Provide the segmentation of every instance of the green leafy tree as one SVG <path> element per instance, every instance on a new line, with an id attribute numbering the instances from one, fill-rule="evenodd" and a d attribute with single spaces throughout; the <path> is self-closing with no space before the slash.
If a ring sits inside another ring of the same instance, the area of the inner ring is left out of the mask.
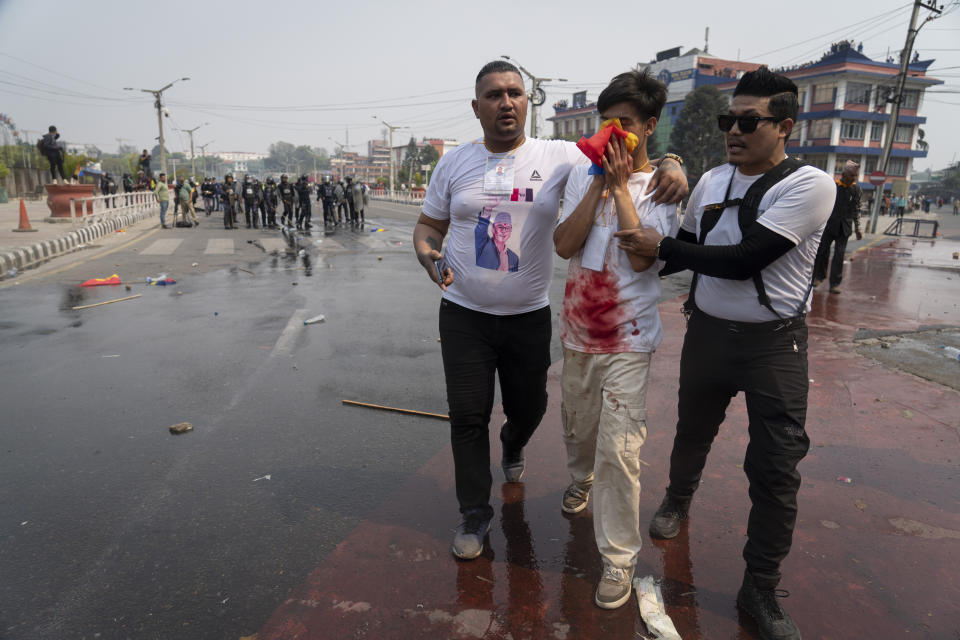
<path id="1" fill-rule="evenodd" d="M 704 85 L 697 88 L 685 97 L 684 105 L 673 126 L 670 138 L 671 150 L 681 155 L 684 160 L 691 188 L 706 171 L 725 162 L 726 154 L 724 134 L 717 128 L 716 117 L 728 109 L 728 100 L 712 85 Z"/>
<path id="2" fill-rule="evenodd" d="M 284 172 L 296 171 L 296 163 L 295 154 L 297 147 L 289 142 L 279 141 L 270 145 L 268 149 L 268 156 L 264 161 L 264 166 L 267 171 Z"/>

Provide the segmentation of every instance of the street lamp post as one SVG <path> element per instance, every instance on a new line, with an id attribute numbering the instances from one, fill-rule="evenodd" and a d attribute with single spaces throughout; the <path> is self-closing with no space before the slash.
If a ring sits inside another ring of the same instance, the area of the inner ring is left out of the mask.
<path id="1" fill-rule="evenodd" d="M 393 131 L 406 128 L 405 126 L 397 126 L 391 125 L 380 119 L 376 116 L 372 116 L 374 119 L 379 120 L 382 124 L 388 128 L 389 132 L 390 171 L 390 197 L 393 197 L 395 188 L 395 169 L 393 143 Z"/>
<path id="2" fill-rule="evenodd" d="M 529 77 L 532 83 L 531 90 L 529 97 L 531 107 L 530 112 L 531 116 L 530 131 L 531 138 L 536 138 L 537 132 L 537 107 L 541 106 L 546 100 L 546 94 L 540 86 L 541 82 L 549 82 L 553 80 L 552 78 L 542 78 L 536 76 L 510 57 L 507 55 L 501 55 L 503 59 L 510 60 L 525 74 Z M 566 82 L 566 78 L 558 78 L 557 81 Z"/>
<path id="3" fill-rule="evenodd" d="M 202 145 L 198 145 L 201 150 L 202 154 L 203 172 L 205 177 L 207 172 L 205 157 L 205 148 L 214 142 L 212 140 Z"/>
<path id="4" fill-rule="evenodd" d="M 211 124 L 208 121 L 191 129 L 182 129 L 181 131 L 188 133 L 190 140 L 191 168 L 191 174 L 195 176 L 196 173 L 195 168 L 194 143 L 194 139 L 193 136 L 194 132 L 203 126 Z"/>
<path id="5" fill-rule="evenodd" d="M 163 92 L 171 87 L 178 81 L 189 81 L 190 77 L 182 77 L 166 84 L 166 85 L 157 90 L 139 89 L 140 91 L 152 94 L 155 99 L 154 105 L 157 111 L 159 135 L 160 155 L 160 160 L 161 172 L 166 172 L 166 157 L 162 121 L 163 114 L 162 101 L 162 96 Z M 124 90 L 134 91 L 133 87 L 124 87 Z"/>

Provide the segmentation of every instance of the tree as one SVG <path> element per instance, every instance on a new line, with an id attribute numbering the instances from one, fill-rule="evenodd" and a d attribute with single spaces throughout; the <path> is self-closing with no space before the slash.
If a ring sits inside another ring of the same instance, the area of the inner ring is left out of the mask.
<path id="1" fill-rule="evenodd" d="M 284 172 L 290 172 L 296 170 L 296 163 L 295 154 L 297 147 L 289 142 L 277 141 L 268 148 L 268 156 L 264 161 L 264 166 L 267 171 Z"/>
<path id="2" fill-rule="evenodd" d="M 714 85 L 704 85 L 697 88 L 686 96 L 682 110 L 674 123 L 670 138 L 671 149 L 683 157 L 691 188 L 700 177 L 708 170 L 723 163 L 726 159 L 725 137 L 717 127 L 716 116 L 728 110 L 728 100 Z"/>

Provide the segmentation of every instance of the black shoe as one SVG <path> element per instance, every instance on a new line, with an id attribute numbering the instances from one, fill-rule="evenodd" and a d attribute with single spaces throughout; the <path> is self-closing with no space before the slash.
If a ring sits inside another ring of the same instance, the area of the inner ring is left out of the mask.
<path id="1" fill-rule="evenodd" d="M 649 530 L 651 537 L 662 539 L 670 539 L 675 537 L 678 533 L 681 521 L 687 518 L 690 501 L 674 499 L 668 491 L 650 523 Z"/>
<path id="2" fill-rule="evenodd" d="M 504 446 L 501 463 L 506 482 L 519 482 L 524 474 L 525 466 L 525 461 L 523 452 L 523 448 L 513 449 Z"/>
<path id="3" fill-rule="evenodd" d="M 758 588 L 753 577 L 745 571 L 743 583 L 737 595 L 737 603 L 740 608 L 754 619 L 757 624 L 760 635 L 764 640 L 801 640 L 801 635 L 795 624 L 786 612 L 780 605 L 776 598 L 786 598 L 790 594 L 782 590 Z"/>

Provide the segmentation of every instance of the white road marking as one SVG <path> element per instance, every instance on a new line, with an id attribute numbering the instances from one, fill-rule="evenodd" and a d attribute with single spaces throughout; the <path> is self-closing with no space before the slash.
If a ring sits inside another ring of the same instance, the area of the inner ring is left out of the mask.
<path id="1" fill-rule="evenodd" d="M 308 309 L 298 309 L 292 315 L 286 326 L 277 340 L 270 355 L 289 355 L 292 351 L 294 341 L 296 337 L 297 331 L 303 327 L 303 321 L 307 319 Z"/>
<path id="2" fill-rule="evenodd" d="M 227 238 L 215 238 L 209 240 L 204 253 L 209 255 L 218 254 L 230 254 L 234 253 L 234 244 L 233 239 Z"/>
<path id="3" fill-rule="evenodd" d="M 171 255 L 182 243 L 184 239 L 167 238 L 169 239 L 160 239 L 156 240 L 140 252 L 140 255 Z"/>
<path id="4" fill-rule="evenodd" d="M 287 247 L 287 243 L 285 239 L 281 238 L 261 238 L 259 241 L 264 248 L 269 253 L 275 251 L 284 252 Z"/>

